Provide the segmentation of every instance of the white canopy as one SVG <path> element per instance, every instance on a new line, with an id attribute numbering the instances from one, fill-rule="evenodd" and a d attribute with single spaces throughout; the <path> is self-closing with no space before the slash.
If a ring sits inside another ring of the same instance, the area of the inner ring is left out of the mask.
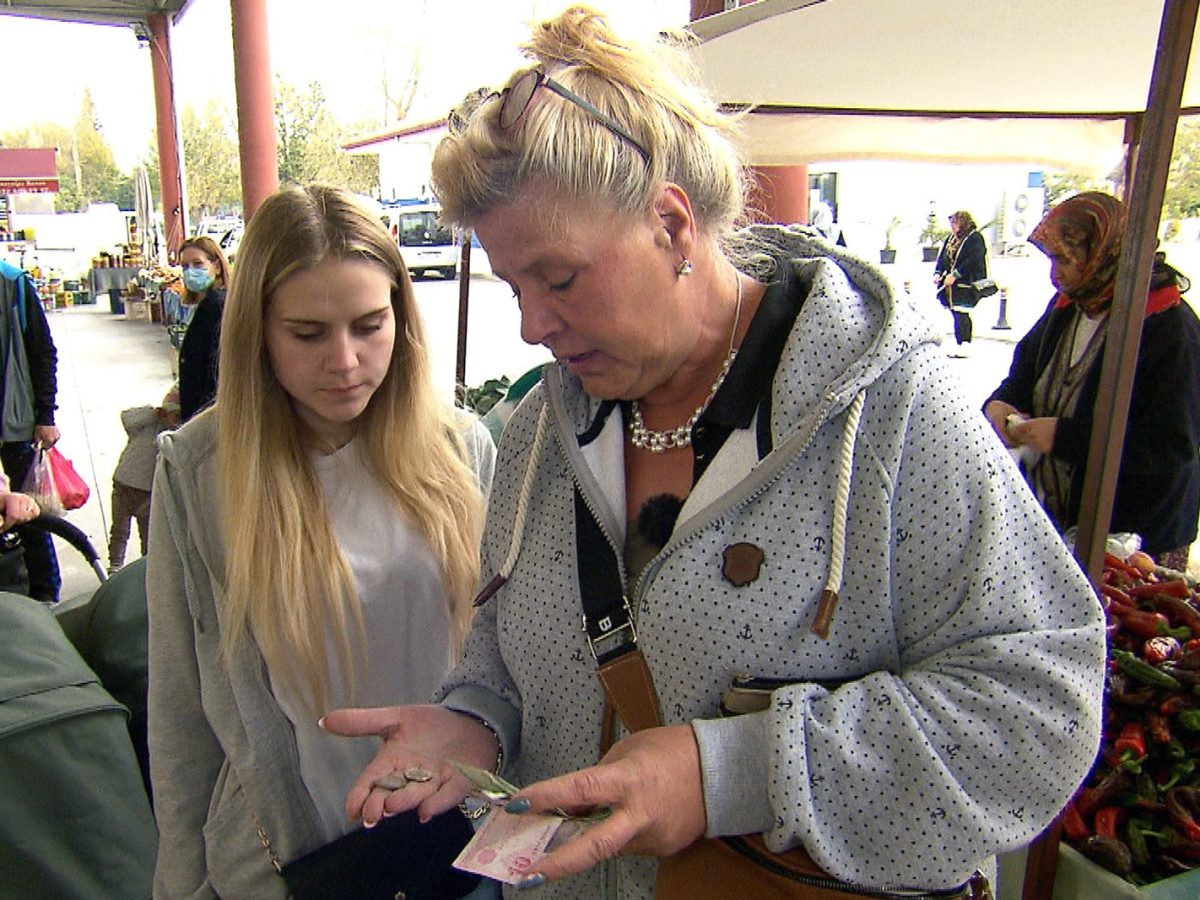
<path id="1" fill-rule="evenodd" d="M 695 22 L 689 27 L 699 37 L 698 62 L 710 88 L 720 102 L 754 107 L 746 121 L 747 149 L 751 163 L 766 165 L 863 158 L 906 159 L 951 162 L 1035 162 L 1051 167 L 1107 174 L 1121 161 L 1127 118 L 1145 111 L 1163 8 L 1161 0 L 762 0 Z M 1200 85 L 1190 76 L 1184 90 L 1183 107 L 1200 107 Z"/>

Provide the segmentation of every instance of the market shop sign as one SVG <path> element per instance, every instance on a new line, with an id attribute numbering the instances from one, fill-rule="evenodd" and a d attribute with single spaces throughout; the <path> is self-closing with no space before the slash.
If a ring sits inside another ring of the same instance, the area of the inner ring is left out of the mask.
<path id="1" fill-rule="evenodd" d="M 25 193 L 56 193 L 59 189 L 55 156 L 57 151 L 53 148 L 0 148 L 0 194 Z"/>

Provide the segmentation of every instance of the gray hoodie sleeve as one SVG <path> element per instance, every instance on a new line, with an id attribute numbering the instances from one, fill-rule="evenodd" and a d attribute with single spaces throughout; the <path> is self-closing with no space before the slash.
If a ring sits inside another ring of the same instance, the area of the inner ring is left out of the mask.
<path id="1" fill-rule="evenodd" d="M 818 864 L 842 879 L 874 885 L 957 885 L 990 854 L 1027 843 L 1049 823 L 1085 776 L 1098 749 L 1105 646 L 1102 613 L 1090 587 L 1003 449 L 929 350 L 912 355 L 868 394 L 855 465 L 883 467 L 892 485 L 890 533 L 883 544 L 855 528 L 856 502 L 851 494 L 846 568 L 884 566 L 893 613 L 891 622 L 836 621 L 834 629 L 894 629 L 898 656 L 890 665 L 831 689 L 805 682 L 776 691 L 769 711 L 736 719 L 694 722 L 701 754 L 710 835 L 765 830 L 774 850 L 802 844 Z M 888 418 L 908 417 L 898 445 L 876 443 Z"/>

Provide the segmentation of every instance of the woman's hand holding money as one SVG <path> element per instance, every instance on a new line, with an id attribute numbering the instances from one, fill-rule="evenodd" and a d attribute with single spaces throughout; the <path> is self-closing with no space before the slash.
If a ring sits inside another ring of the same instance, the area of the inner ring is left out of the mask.
<path id="1" fill-rule="evenodd" d="M 415 705 L 382 708 L 334 710 L 320 721 L 325 731 L 346 736 L 380 736 L 384 744 L 350 789 L 345 806 L 347 816 L 352 820 L 361 819 L 365 826 L 371 827 L 383 817 L 416 808 L 422 821 L 452 809 L 472 790 L 472 784 L 447 761 L 456 760 L 490 771 L 496 763 L 498 749 L 496 736 L 480 721 L 437 705 Z"/>
<path id="2" fill-rule="evenodd" d="M 505 808 L 513 813 L 561 811 L 580 815 L 596 807 L 611 807 L 612 813 L 542 858 L 534 872 L 521 885 L 534 886 L 581 872 L 613 856 L 631 854 L 668 855 L 683 849 L 704 833 L 706 824 L 698 748 L 690 725 L 651 728 L 633 734 L 614 745 L 599 765 L 533 784 L 521 791 Z"/>

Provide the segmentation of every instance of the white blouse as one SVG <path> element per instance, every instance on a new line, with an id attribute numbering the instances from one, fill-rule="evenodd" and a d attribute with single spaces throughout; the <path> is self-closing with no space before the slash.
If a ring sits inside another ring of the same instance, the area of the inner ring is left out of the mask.
<path id="1" fill-rule="evenodd" d="M 332 674 L 329 706 L 385 706 L 428 702 L 450 670 L 452 661 L 449 614 L 438 568 L 425 539 L 410 526 L 367 463 L 357 440 L 331 454 L 312 458 L 336 539 L 354 578 L 365 621 L 367 658 L 363 675 L 356 681 L 352 697 L 337 667 L 335 650 L 329 646 Z M 344 813 L 345 798 L 350 786 L 378 751 L 378 738 L 348 738 L 324 733 L 306 705 L 273 680 L 273 690 L 294 728 L 302 778 L 320 815 L 328 842 L 358 827 Z"/>

